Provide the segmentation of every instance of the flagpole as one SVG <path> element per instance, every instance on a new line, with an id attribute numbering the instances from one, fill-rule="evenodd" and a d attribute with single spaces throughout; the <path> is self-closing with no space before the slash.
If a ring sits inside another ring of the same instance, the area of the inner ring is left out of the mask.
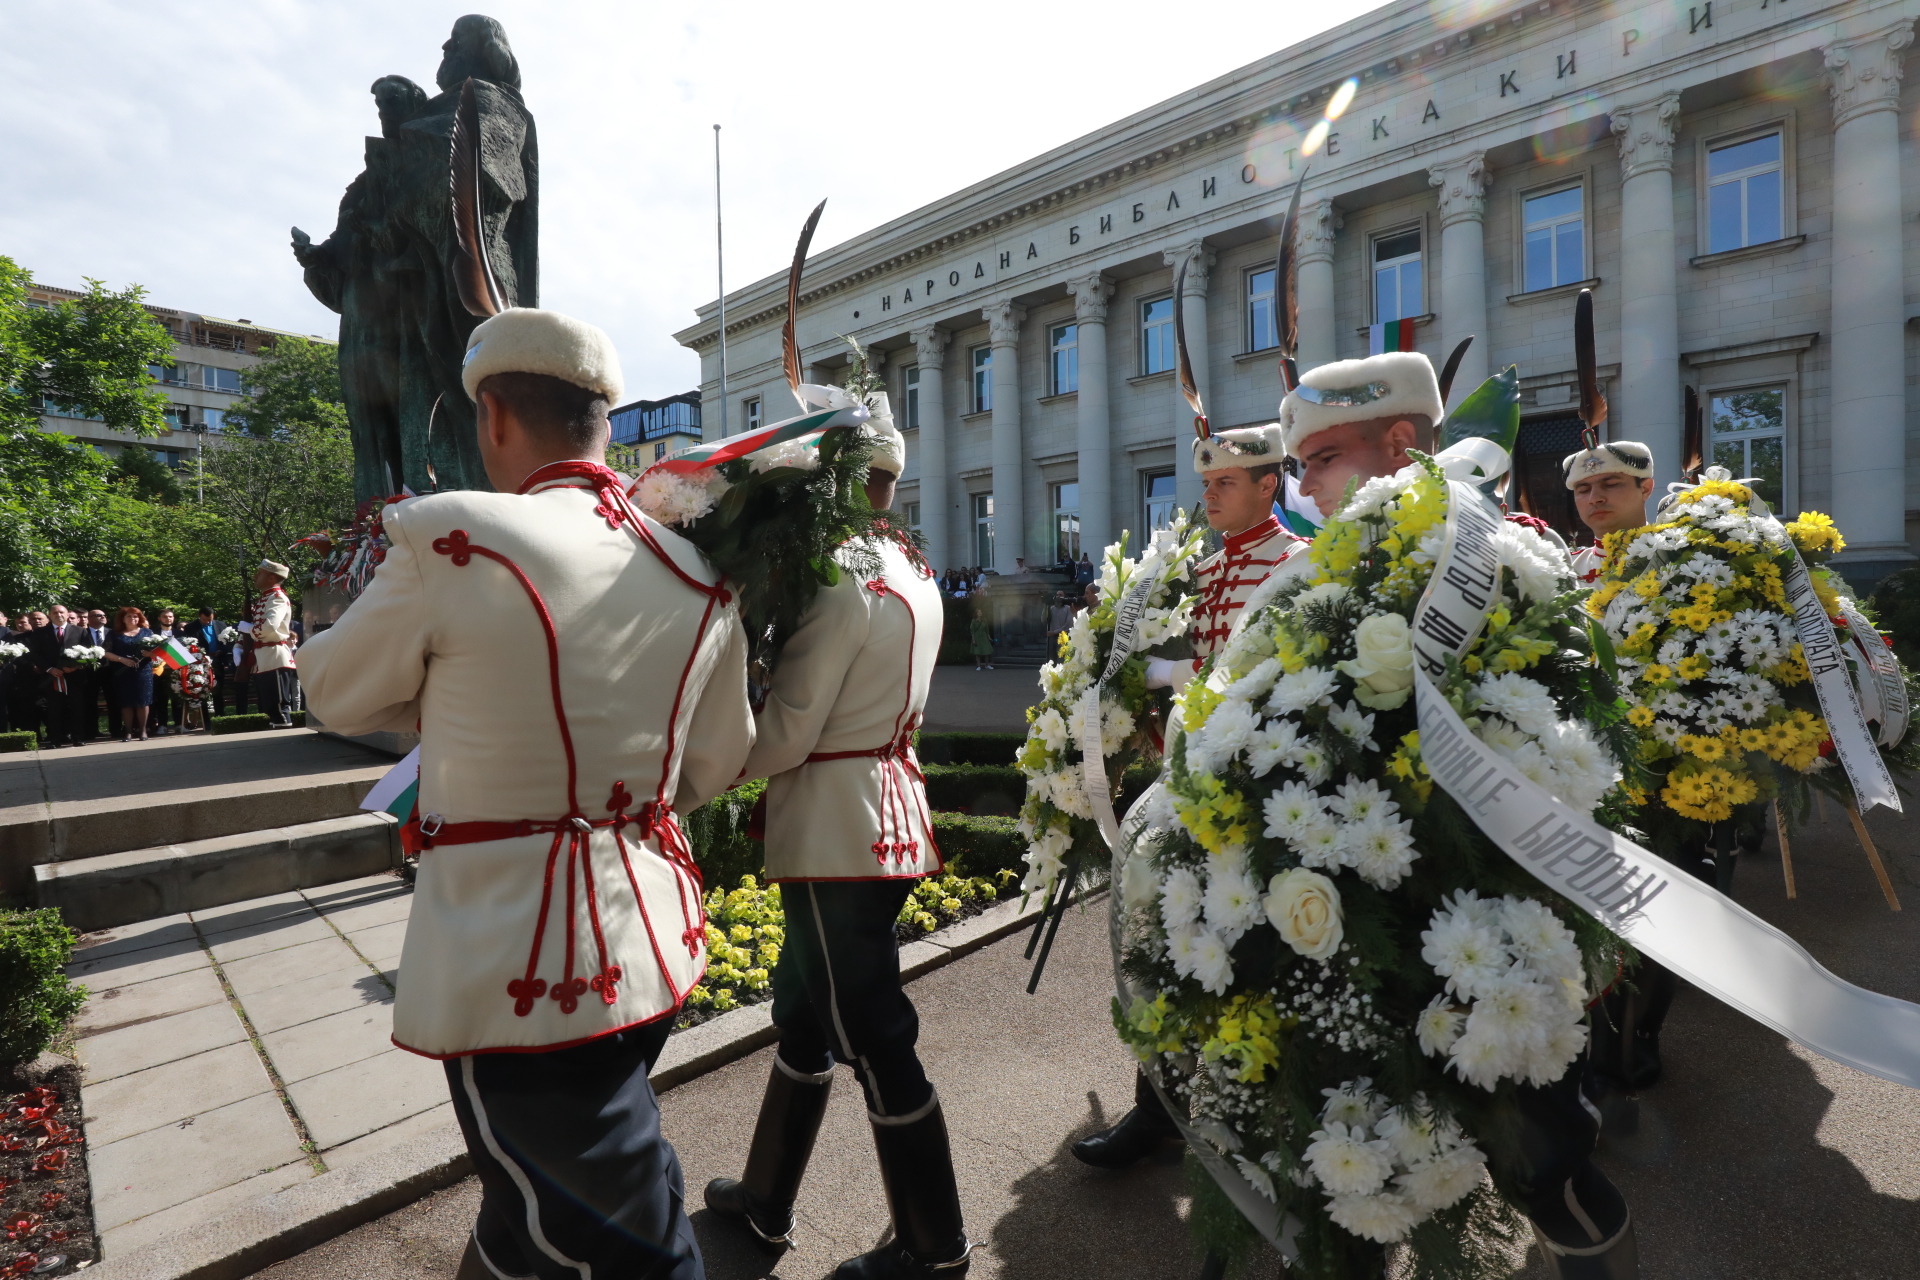
<path id="1" fill-rule="evenodd" d="M 715 152 L 716 232 L 720 377 L 719 434 L 724 437 L 728 432 L 728 393 L 727 342 L 724 276 L 724 244 L 721 197 L 720 123 L 713 124 Z"/>

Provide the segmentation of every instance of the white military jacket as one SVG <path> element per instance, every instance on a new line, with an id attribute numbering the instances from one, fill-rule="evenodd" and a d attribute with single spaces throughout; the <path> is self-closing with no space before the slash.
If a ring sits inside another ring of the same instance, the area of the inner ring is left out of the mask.
<path id="1" fill-rule="evenodd" d="M 1276 515 L 1269 518 L 1238 534 L 1225 537 L 1222 548 L 1200 563 L 1196 571 L 1199 598 L 1193 610 L 1189 635 L 1195 658 L 1174 664 L 1172 682 L 1177 692 L 1205 661 L 1223 648 L 1248 603 L 1263 604 L 1283 583 L 1310 571 L 1309 542 L 1283 527 Z"/>
<path id="2" fill-rule="evenodd" d="M 420 497 L 386 508 L 385 529 L 392 546 L 370 585 L 332 628 L 312 638 L 302 651 L 306 696 L 328 726 L 345 733 L 421 728 L 420 816 L 410 842 L 424 846 L 403 954 L 394 1020 L 394 1043 L 429 1057 L 560 1048 L 670 1015 L 706 970 L 701 885 L 676 817 L 722 791 L 737 776 L 754 737 L 745 681 L 745 639 L 731 595 L 690 544 L 632 508 L 611 471 L 585 463 L 557 463 L 534 473 L 520 495 L 463 491 Z"/>
<path id="3" fill-rule="evenodd" d="M 882 562 L 879 574 L 855 575 L 843 566 L 839 582 L 821 590 L 779 658 L 744 776 L 769 777 L 765 841 L 766 869 L 769 880 L 867 880 L 925 876 L 945 865 L 934 843 L 923 778 L 908 739 L 921 720 L 943 631 L 943 602 L 931 572 L 897 543 L 883 538 L 868 544 Z"/>
<path id="4" fill-rule="evenodd" d="M 1594 545 L 1575 548 L 1571 554 L 1571 562 L 1577 587 L 1591 587 L 1595 585 L 1599 574 L 1604 564 L 1605 554 L 1601 547 Z"/>
<path id="5" fill-rule="evenodd" d="M 292 610 L 289 598 L 282 587 L 278 583 L 256 598 L 252 610 L 253 626 L 249 637 L 253 646 L 254 672 L 263 673 L 297 666 L 293 656 Z"/>

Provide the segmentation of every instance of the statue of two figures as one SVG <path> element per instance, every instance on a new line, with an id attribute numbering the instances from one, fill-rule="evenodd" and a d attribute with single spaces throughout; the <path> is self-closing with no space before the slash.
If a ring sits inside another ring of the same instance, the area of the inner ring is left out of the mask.
<path id="1" fill-rule="evenodd" d="M 489 255 L 503 294 L 516 306 L 537 306 L 537 150 L 534 123 L 521 98 L 519 68 L 499 22 L 471 14 L 456 21 L 434 81 L 441 92 L 433 97 L 405 76 L 385 76 L 372 85 L 382 136 L 366 138 L 365 169 L 346 189 L 333 233 L 317 246 L 296 226 L 292 247 L 313 296 L 340 315 L 339 363 L 355 455 L 355 492 L 359 501 L 402 491 L 489 488 L 475 441 L 474 412 L 460 381 L 467 338 L 479 321 L 461 305 L 450 270 L 456 240 L 450 209 L 449 151 L 462 83 L 473 78 L 481 126 L 483 224 Z"/>

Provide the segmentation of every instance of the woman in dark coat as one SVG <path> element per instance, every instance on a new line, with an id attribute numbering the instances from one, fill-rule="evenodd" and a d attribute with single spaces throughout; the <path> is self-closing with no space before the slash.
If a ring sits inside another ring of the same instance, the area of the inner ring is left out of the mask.
<path id="1" fill-rule="evenodd" d="M 147 740 L 147 724 L 154 693 L 153 659 L 141 641 L 155 634 L 147 628 L 143 611 L 131 606 L 123 606 L 115 613 L 115 624 L 105 639 L 106 662 L 115 665 L 112 677 L 122 718 L 121 741 L 126 741 L 136 733 L 139 740 Z"/>

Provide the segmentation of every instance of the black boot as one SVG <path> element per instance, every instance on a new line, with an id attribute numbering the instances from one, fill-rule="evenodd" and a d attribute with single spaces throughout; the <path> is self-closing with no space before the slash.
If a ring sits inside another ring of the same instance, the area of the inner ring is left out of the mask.
<path id="1" fill-rule="evenodd" d="M 795 1223 L 793 1208 L 822 1120 L 831 1088 L 832 1069 L 814 1076 L 795 1072 L 777 1054 L 757 1122 L 744 1175 L 741 1179 L 716 1178 L 707 1185 L 704 1198 L 709 1209 L 722 1218 L 745 1224 L 763 1252 L 780 1253 L 792 1245 Z"/>
<path id="2" fill-rule="evenodd" d="M 835 1270 L 833 1280 L 957 1280 L 968 1272 L 971 1244 L 964 1231 L 947 1130 L 937 1096 L 918 1114 L 902 1122 L 890 1117 L 871 1117 L 881 1171 L 894 1229 L 894 1239 L 881 1247 L 846 1261 Z"/>
<path id="3" fill-rule="evenodd" d="M 1101 1168 L 1120 1170 L 1183 1141 L 1174 1123 L 1143 1073 L 1136 1076 L 1136 1105 L 1119 1123 L 1109 1129 L 1073 1143 L 1071 1153 L 1084 1163 Z"/>

